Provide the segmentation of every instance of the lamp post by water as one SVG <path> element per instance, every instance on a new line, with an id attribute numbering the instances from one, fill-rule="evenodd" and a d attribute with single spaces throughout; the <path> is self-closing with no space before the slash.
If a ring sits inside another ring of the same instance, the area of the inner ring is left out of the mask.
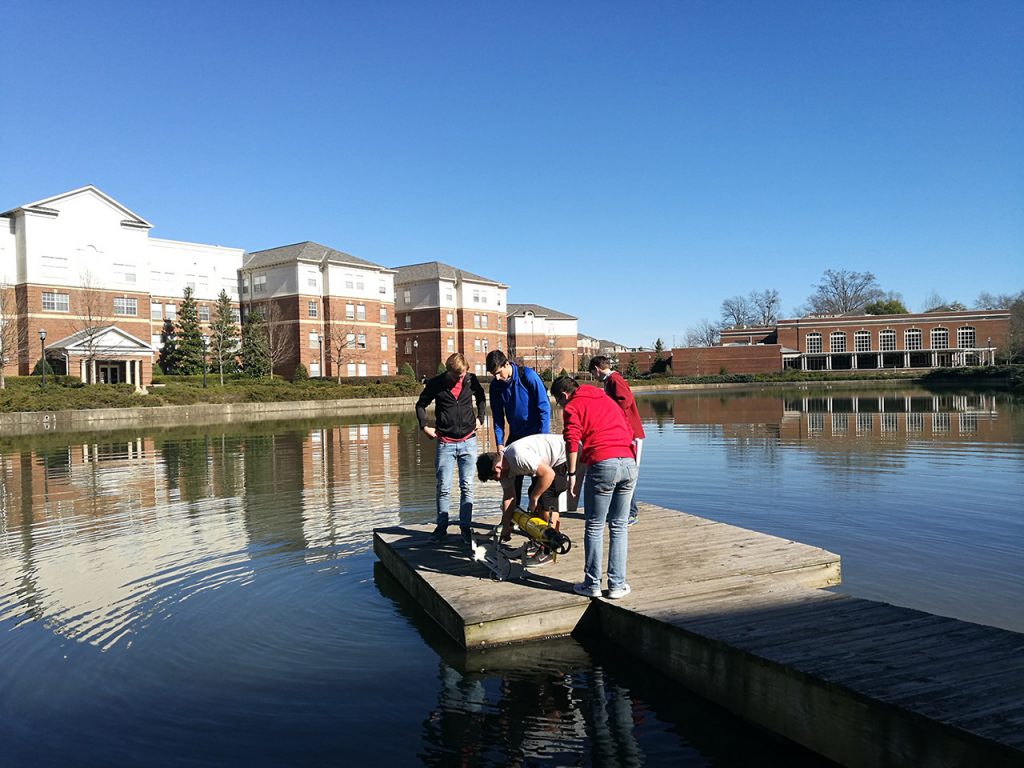
<path id="1" fill-rule="evenodd" d="M 318 345 L 319 367 L 319 377 L 322 378 L 324 377 L 324 368 L 323 345 L 324 340 L 323 335 L 318 333 L 317 337 Z"/>
<path id="2" fill-rule="evenodd" d="M 38 332 L 41 348 L 41 368 L 42 372 L 41 387 L 45 387 L 46 381 L 46 372 L 45 341 L 47 334 L 45 329 L 40 329 Z"/>
<path id="3" fill-rule="evenodd" d="M 209 336 L 204 334 L 201 336 L 203 347 L 203 389 L 207 388 L 208 349 L 210 341 Z"/>
<path id="4" fill-rule="evenodd" d="M 413 341 L 414 356 L 415 362 L 415 376 L 418 382 L 419 380 L 418 352 L 419 341 L 416 337 Z"/>
<path id="5" fill-rule="evenodd" d="M 990 335 L 987 339 L 987 349 L 989 361 L 990 364 L 994 365 L 994 351 L 991 346 L 991 338 Z"/>

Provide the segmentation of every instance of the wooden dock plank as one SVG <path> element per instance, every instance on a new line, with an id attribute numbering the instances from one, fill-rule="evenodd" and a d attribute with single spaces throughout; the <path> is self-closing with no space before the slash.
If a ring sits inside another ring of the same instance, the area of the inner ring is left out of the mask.
<path id="1" fill-rule="evenodd" d="M 441 546 L 428 542 L 429 526 L 408 526 L 374 531 L 374 549 L 385 566 L 453 638 L 474 654 L 501 644 L 567 634 L 587 612 L 598 631 L 694 691 L 763 726 L 845 765 L 1024 766 L 1024 635 L 817 589 L 840 583 L 840 558 L 819 548 L 649 505 L 641 505 L 640 523 L 630 528 L 629 580 L 634 593 L 619 601 L 581 599 L 570 588 L 582 575 L 583 525 L 581 512 L 563 515 L 563 528 L 575 541 L 570 554 L 516 582 L 493 582 L 485 568 L 468 560 L 468 548 L 455 536 Z"/>

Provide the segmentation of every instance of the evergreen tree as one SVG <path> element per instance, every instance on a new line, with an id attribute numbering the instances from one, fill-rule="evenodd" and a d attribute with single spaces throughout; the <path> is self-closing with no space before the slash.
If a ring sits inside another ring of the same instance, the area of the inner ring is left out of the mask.
<path id="1" fill-rule="evenodd" d="M 178 373 L 178 368 L 180 356 L 177 341 L 177 336 L 173 321 L 169 318 L 164 320 L 161 335 L 161 349 L 158 361 L 158 365 L 166 375 L 174 375 Z"/>
<path id="2" fill-rule="evenodd" d="M 398 375 L 407 377 L 411 379 L 415 379 L 415 374 L 413 368 L 408 362 L 404 362 L 399 368 Z"/>
<path id="3" fill-rule="evenodd" d="M 241 352 L 243 372 L 248 376 L 255 378 L 269 376 L 271 372 L 269 345 L 264 321 L 260 311 L 252 310 L 247 313 L 243 323 Z"/>
<path id="4" fill-rule="evenodd" d="M 198 308 L 194 296 L 194 290 L 187 285 L 184 290 L 183 299 L 178 311 L 178 332 L 177 344 L 179 353 L 178 372 L 183 375 L 195 375 L 203 373 L 205 350 L 198 315 Z"/>
<path id="5" fill-rule="evenodd" d="M 211 342 L 212 368 L 218 372 L 222 385 L 224 372 L 233 373 L 237 370 L 236 356 L 238 352 L 238 330 L 234 317 L 234 310 L 231 300 L 226 291 L 222 289 L 216 302 L 214 320 L 211 326 Z"/>
<path id="6" fill-rule="evenodd" d="M 664 347 L 664 343 L 660 337 L 657 338 L 654 346 L 655 356 L 655 360 L 661 360 L 663 357 Z"/>
<path id="7" fill-rule="evenodd" d="M 631 379 L 637 378 L 640 374 L 639 367 L 635 357 L 631 357 L 626 370 L 626 378 Z"/>

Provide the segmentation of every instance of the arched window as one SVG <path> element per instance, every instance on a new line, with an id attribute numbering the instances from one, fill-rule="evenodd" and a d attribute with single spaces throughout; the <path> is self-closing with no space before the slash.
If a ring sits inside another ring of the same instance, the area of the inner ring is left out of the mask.
<path id="1" fill-rule="evenodd" d="M 867 352 L 871 350 L 871 333 L 868 331 L 857 331 L 855 334 L 855 352 Z"/>
<path id="2" fill-rule="evenodd" d="M 957 328 L 957 344 L 959 348 L 974 348 L 976 345 L 976 328 L 969 326 Z"/>
<path id="3" fill-rule="evenodd" d="M 931 349 L 945 349 L 949 348 L 949 330 L 945 328 L 935 328 L 931 330 Z"/>
<path id="4" fill-rule="evenodd" d="M 907 350 L 918 350 L 922 349 L 923 345 L 922 333 L 920 329 L 913 328 L 905 330 L 905 335 L 904 348 Z"/>
<path id="5" fill-rule="evenodd" d="M 896 332 L 893 330 L 883 330 L 879 332 L 879 346 L 881 351 L 896 351 Z"/>
<path id="6" fill-rule="evenodd" d="M 822 354 L 822 334 L 815 332 L 813 333 L 808 333 L 806 337 L 806 352 L 809 354 Z"/>
<path id="7" fill-rule="evenodd" d="M 837 353 L 841 353 L 846 352 L 846 334 L 842 332 L 834 332 L 830 334 L 830 352 Z"/>

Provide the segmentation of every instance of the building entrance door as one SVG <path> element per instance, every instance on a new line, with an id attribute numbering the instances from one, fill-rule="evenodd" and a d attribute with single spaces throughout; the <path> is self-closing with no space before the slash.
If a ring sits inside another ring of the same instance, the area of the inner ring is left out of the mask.
<path id="1" fill-rule="evenodd" d="M 98 365 L 99 382 L 107 384 L 116 384 L 121 383 L 121 365 L 117 363 L 102 363 Z"/>

